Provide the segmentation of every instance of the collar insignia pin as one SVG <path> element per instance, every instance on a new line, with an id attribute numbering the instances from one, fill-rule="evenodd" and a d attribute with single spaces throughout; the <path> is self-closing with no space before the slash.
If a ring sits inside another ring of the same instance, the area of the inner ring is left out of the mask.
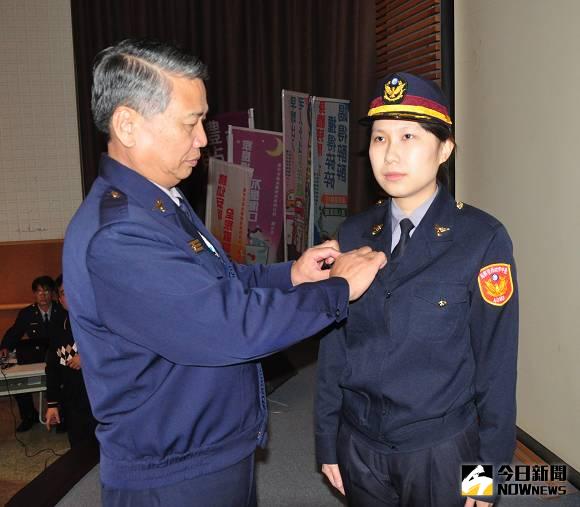
<path id="1" fill-rule="evenodd" d="M 164 213 L 166 210 L 165 206 L 162 200 L 158 199 L 157 199 L 154 204 L 155 209 L 157 209 L 161 212 Z"/>
<path id="2" fill-rule="evenodd" d="M 117 190 L 113 190 L 110 192 L 110 196 L 114 199 L 119 199 L 121 196 L 120 192 L 116 191 Z"/>
<path id="3" fill-rule="evenodd" d="M 204 248 L 201 242 L 197 239 L 194 239 L 189 242 L 191 248 L 196 254 L 201 252 L 205 249 Z"/>
<path id="4" fill-rule="evenodd" d="M 443 226 L 439 225 L 436 224 L 434 227 L 437 237 L 441 237 L 444 234 L 450 231 L 450 228 L 448 227 Z"/>
<path id="5" fill-rule="evenodd" d="M 464 206 L 464 203 L 460 201 L 457 201 L 456 204 L 457 209 L 462 210 Z"/>
<path id="6" fill-rule="evenodd" d="M 376 236 L 382 232 L 383 228 L 383 224 L 377 224 L 373 226 L 371 230 L 371 234 L 372 236 Z"/>
<path id="7" fill-rule="evenodd" d="M 446 304 L 448 304 L 446 300 L 442 299 L 438 302 L 438 306 L 442 308 L 446 306 L 448 305 Z"/>

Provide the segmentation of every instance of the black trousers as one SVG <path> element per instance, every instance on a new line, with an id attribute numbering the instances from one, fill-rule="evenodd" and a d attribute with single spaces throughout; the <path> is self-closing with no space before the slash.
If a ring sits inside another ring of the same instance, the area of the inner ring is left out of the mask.
<path id="1" fill-rule="evenodd" d="M 23 393 L 14 395 L 14 398 L 18 404 L 20 416 L 21 420 L 34 420 L 38 415 L 36 412 L 33 401 L 32 393 Z"/>
<path id="2" fill-rule="evenodd" d="M 80 406 L 64 403 L 64 409 L 67 433 L 71 448 L 75 447 L 85 442 L 89 441 L 97 444 L 95 433 L 97 422 L 92 415 L 89 406 Z"/>
<path id="3" fill-rule="evenodd" d="M 256 507 L 256 493 L 254 471 L 254 455 L 252 454 L 240 462 L 224 470 L 162 487 L 139 490 L 130 490 L 112 489 L 102 486 L 102 506 L 108 507 Z"/>
<path id="4" fill-rule="evenodd" d="M 470 427 L 446 440 L 435 444 L 431 447 L 409 452 L 395 452 L 369 440 L 347 424 L 342 424 L 338 438 L 338 462 L 349 506 L 354 507 L 463 507 L 467 498 L 461 496 L 461 463 L 472 463 L 476 461 L 479 447 L 478 424 L 474 422 Z"/>

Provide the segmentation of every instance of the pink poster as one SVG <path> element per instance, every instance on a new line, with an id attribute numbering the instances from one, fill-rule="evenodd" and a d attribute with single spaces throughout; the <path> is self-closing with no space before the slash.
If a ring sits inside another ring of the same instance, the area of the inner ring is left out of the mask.
<path id="1" fill-rule="evenodd" d="M 208 138 L 208 142 L 209 156 L 222 160 L 227 160 L 227 143 L 228 129 L 230 125 L 236 126 L 254 128 L 254 117 L 253 108 L 246 111 L 231 112 L 210 114 L 205 124 L 206 133 Z"/>
<path id="2" fill-rule="evenodd" d="M 231 126 L 229 131 L 228 148 L 228 161 L 254 169 L 248 200 L 248 234 L 246 248 L 246 260 L 247 264 L 262 263 L 273 263 L 283 257 L 283 233 L 284 217 L 283 194 L 283 142 L 282 133 Z"/>

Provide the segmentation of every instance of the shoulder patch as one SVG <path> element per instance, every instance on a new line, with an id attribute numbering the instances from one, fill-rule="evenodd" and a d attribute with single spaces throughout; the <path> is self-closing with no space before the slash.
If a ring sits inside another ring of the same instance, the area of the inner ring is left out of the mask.
<path id="1" fill-rule="evenodd" d="M 500 263 L 494 263 L 481 268 L 478 277 L 478 282 L 482 298 L 488 303 L 494 306 L 503 306 L 510 300 L 514 290 L 510 264 Z"/>

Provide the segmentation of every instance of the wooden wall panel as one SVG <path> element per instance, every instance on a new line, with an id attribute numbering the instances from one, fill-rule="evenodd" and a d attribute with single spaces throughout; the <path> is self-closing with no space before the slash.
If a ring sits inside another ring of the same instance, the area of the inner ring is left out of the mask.
<path id="1" fill-rule="evenodd" d="M 380 78 L 393 71 L 405 71 L 412 72 L 441 83 L 441 9 L 440 0 L 376 0 L 377 17 L 376 22 L 376 46 L 377 62 L 376 75 Z"/>
<path id="2" fill-rule="evenodd" d="M 38 276 L 47 275 L 56 278 L 62 271 L 61 261 L 63 240 L 43 240 L 41 241 L 9 242 L 0 242 L 0 281 L 2 289 L 0 291 L 0 338 L 4 335 L 5 331 L 14 321 L 19 309 L 33 302 L 31 287 L 32 280 Z"/>

